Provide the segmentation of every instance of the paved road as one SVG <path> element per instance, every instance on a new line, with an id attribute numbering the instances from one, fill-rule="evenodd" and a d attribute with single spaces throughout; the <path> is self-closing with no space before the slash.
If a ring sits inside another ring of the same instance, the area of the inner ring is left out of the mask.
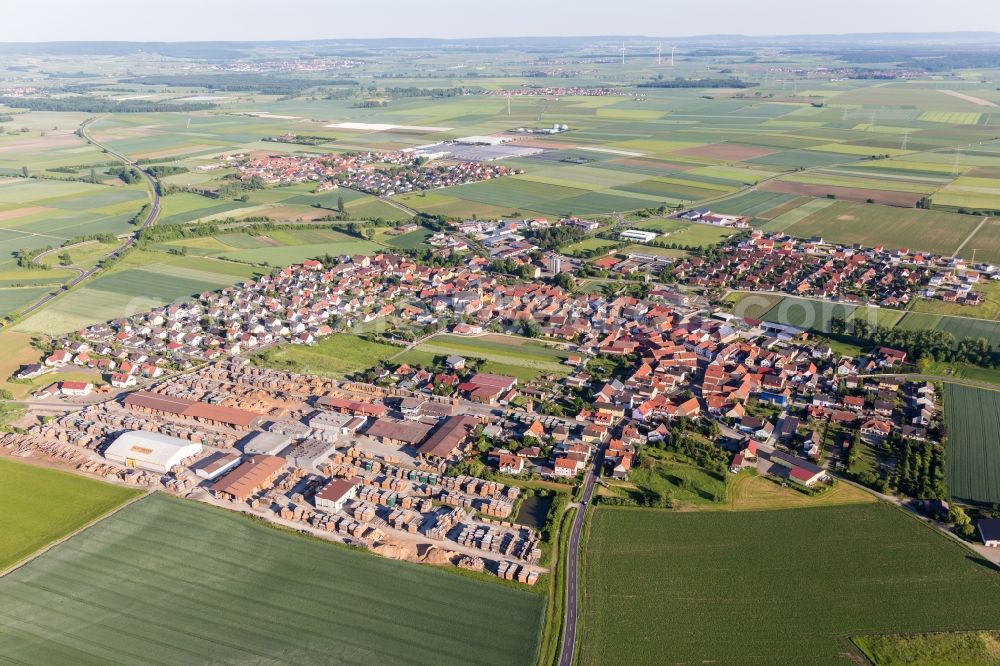
<path id="1" fill-rule="evenodd" d="M 603 453 L 596 455 L 592 466 L 588 471 L 584 481 L 584 489 L 581 504 L 574 519 L 568 540 L 568 548 L 566 560 L 566 593 L 563 623 L 564 630 L 558 666 L 572 666 L 574 659 L 574 653 L 577 633 L 579 588 L 579 551 L 587 507 L 594 493 L 596 477 L 595 471 L 603 461 Z"/>
<path id="2" fill-rule="evenodd" d="M 126 156 L 93 140 L 87 133 L 87 127 L 92 120 L 88 120 L 81 124 L 81 134 L 82 138 L 133 168 L 137 169 L 146 180 L 152 195 L 152 205 L 147 216 L 132 234 L 125 241 L 122 245 L 105 255 L 105 259 L 115 260 L 124 252 L 137 242 L 140 232 L 154 223 L 160 212 L 160 197 L 158 185 L 152 175 L 145 171 Z M 47 304 L 58 295 L 90 277 L 99 271 L 100 267 L 96 265 L 85 271 L 81 271 L 79 275 L 63 286 L 60 290 L 47 294 L 34 303 L 20 311 L 21 316 L 30 314 Z"/>

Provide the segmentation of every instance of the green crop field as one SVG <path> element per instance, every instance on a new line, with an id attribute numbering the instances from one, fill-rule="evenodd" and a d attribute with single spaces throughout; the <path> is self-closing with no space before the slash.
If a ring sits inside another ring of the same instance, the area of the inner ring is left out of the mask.
<path id="1" fill-rule="evenodd" d="M 948 331 L 954 335 L 957 341 L 967 338 L 985 337 L 995 347 L 1000 344 L 1000 322 L 972 317 L 977 313 L 971 312 L 966 316 L 950 316 L 921 311 L 904 311 L 888 308 L 866 307 L 767 293 L 751 293 L 735 292 L 726 299 L 733 304 L 733 312 L 739 316 L 763 320 L 826 333 L 830 333 L 830 325 L 833 318 L 853 319 L 862 318 L 869 323 L 888 328 L 898 327 L 904 330 L 925 330 L 936 329 Z"/>
<path id="2" fill-rule="evenodd" d="M 764 320 L 796 327 L 824 332 L 830 332 L 830 322 L 835 318 L 848 319 L 855 310 L 855 306 L 841 303 L 833 303 L 789 296 L 788 295 L 759 317 Z"/>
<path id="3" fill-rule="evenodd" d="M 344 333 L 328 336 L 309 346 L 288 344 L 262 351 L 252 357 L 253 362 L 261 365 L 294 372 L 340 378 L 371 367 L 403 350 L 393 345 L 368 341 L 354 335 Z"/>
<path id="4" fill-rule="evenodd" d="M 847 244 L 858 243 L 869 246 L 881 245 L 890 248 L 907 248 L 940 253 L 949 257 L 975 229 L 981 219 L 971 216 L 935 211 L 839 201 L 835 201 L 784 228 L 789 234 L 806 238 L 819 236 L 830 242 Z"/>
<path id="5" fill-rule="evenodd" d="M 854 309 L 849 318 L 852 321 L 862 320 L 866 322 L 870 325 L 876 325 L 888 328 L 894 327 L 906 314 L 904 311 L 887 308 L 883 308 L 872 306 L 862 306 Z"/>
<path id="6" fill-rule="evenodd" d="M 156 493 L 137 502 L 0 580 L 0 660 L 16 663 L 100 664 L 141 662 L 158 664 L 245 663 L 466 664 L 533 664 L 537 653 L 545 596 L 422 566 L 385 559 L 268 527 L 236 513 Z"/>
<path id="7" fill-rule="evenodd" d="M 995 217 L 988 220 L 971 239 L 967 247 L 976 248 L 976 260 L 986 262 L 995 263 L 1000 263 L 1000 218 Z"/>
<path id="8" fill-rule="evenodd" d="M 1000 345 L 1000 321 L 943 316 L 937 328 L 952 333 L 958 342 L 965 338 L 986 338 L 995 349 Z"/>
<path id="9" fill-rule="evenodd" d="M 36 467 L 0 457 L 0 505 L 4 507 L 0 514 L 0 572 L 51 543 L 72 533 L 127 501 L 139 495 L 138 491 L 60 471 Z"/>
<path id="10" fill-rule="evenodd" d="M 222 253 L 218 256 L 232 260 L 270 266 L 285 266 L 327 254 L 335 255 L 372 254 L 382 250 L 382 246 L 370 241 L 343 235 L 342 239 L 330 242 L 290 245 L 275 247 L 266 247 Z"/>
<path id="11" fill-rule="evenodd" d="M 841 664 L 860 659 L 850 640 L 853 636 L 877 633 L 989 629 L 1000 625 L 1000 577 L 959 545 L 887 504 L 871 503 L 818 508 L 765 511 L 686 512 L 598 507 L 592 515 L 583 554 L 582 620 L 580 664 L 740 663 L 747 664 Z"/>
<path id="12" fill-rule="evenodd" d="M 945 414 L 948 427 L 948 440 L 946 460 L 947 486 L 951 496 L 964 501 L 988 504 L 1000 503 L 1000 441 L 996 438 L 1000 428 L 1000 392 L 953 384 L 945 384 Z"/>
<path id="13" fill-rule="evenodd" d="M 827 199 L 813 199 L 806 201 L 802 204 L 790 210 L 785 211 L 763 224 L 761 228 L 767 231 L 783 231 L 793 226 L 802 220 L 832 205 L 834 201 Z"/>
<path id="14" fill-rule="evenodd" d="M 574 256 L 584 251 L 611 249 L 615 247 L 615 242 L 599 238 L 585 238 L 585 239 L 568 244 L 559 248 L 560 252 Z"/>
<path id="15" fill-rule="evenodd" d="M 186 299 L 203 291 L 214 291 L 255 275 L 258 270 L 251 266 L 198 257 L 179 257 L 153 252 L 133 252 L 111 270 L 64 296 L 18 324 L 18 329 L 52 335 L 77 330 L 91 324 L 154 308 L 178 299 Z"/>
<path id="16" fill-rule="evenodd" d="M 778 303 L 785 297 L 777 294 L 756 293 L 752 294 L 737 292 L 733 292 L 728 296 L 727 301 L 733 303 L 733 310 L 736 315 L 740 317 L 755 319 L 760 319 Z"/>
<path id="17" fill-rule="evenodd" d="M 114 186 L 70 181 L 0 178 L 0 270 L 15 270 L 14 252 L 18 250 L 32 250 L 47 247 L 57 247 L 75 237 L 100 233 L 122 234 L 129 230 L 129 222 L 148 199 L 148 195 L 141 185 Z M 25 271 L 26 278 L 31 276 Z"/>
<path id="18" fill-rule="evenodd" d="M 403 249 L 416 249 L 426 247 L 425 240 L 433 234 L 430 230 L 422 228 L 414 231 L 388 238 L 385 241 L 387 245 Z"/>
<path id="19" fill-rule="evenodd" d="M 53 290 L 53 287 L 22 287 L 18 288 L 0 288 L 0 317 L 16 311 L 33 302 L 45 294 Z"/>

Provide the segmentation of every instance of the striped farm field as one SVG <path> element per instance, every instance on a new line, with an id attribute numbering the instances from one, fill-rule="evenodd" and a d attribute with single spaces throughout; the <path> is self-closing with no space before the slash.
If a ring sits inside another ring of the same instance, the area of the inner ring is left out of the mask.
<path id="1" fill-rule="evenodd" d="M 788 233 L 805 238 L 819 236 L 830 242 L 845 244 L 859 243 L 871 247 L 880 245 L 889 248 L 907 248 L 939 253 L 949 257 L 975 229 L 982 218 L 938 211 L 839 201 L 834 201 L 785 228 Z"/>
<path id="2" fill-rule="evenodd" d="M 598 506 L 592 513 L 581 559 L 583 581 L 579 657 L 580 664 L 626 665 L 679 664 L 825 664 L 865 663 L 850 637 L 871 634 L 990 629 L 1000 626 L 1000 574 L 972 557 L 965 548 L 894 507 L 880 502 L 797 509 L 744 511 L 675 511 Z M 739 631 L 762 607 L 767 609 L 767 618 Z M 823 618 L 819 623 L 803 618 Z"/>
<path id="3" fill-rule="evenodd" d="M 545 596 L 412 563 L 394 561 L 267 526 L 238 513 L 156 493 L 137 501 L 0 580 L 0 660 L 13 663 L 111 664 L 140 662 L 153 664 L 250 663 L 463 664 L 530 665 L 536 661 Z"/>
<path id="4" fill-rule="evenodd" d="M 32 315 L 17 325 L 18 330 L 54 335 L 77 330 L 92 324 L 144 311 L 164 305 L 178 299 L 187 299 L 204 291 L 214 291 L 255 275 L 259 271 L 252 266 L 237 264 L 199 257 L 172 257 L 166 254 L 142 252 L 128 255 L 122 265 L 58 299 L 44 309 Z"/>
<path id="5" fill-rule="evenodd" d="M 715 203 L 710 207 L 714 210 L 722 213 L 746 215 L 752 217 L 759 216 L 782 206 L 795 199 L 793 195 L 756 191 L 752 191 Z"/>
<path id="6" fill-rule="evenodd" d="M 849 319 L 853 321 L 860 320 L 865 321 L 871 325 L 877 325 L 887 328 L 891 328 L 897 325 L 906 313 L 901 310 L 897 310 L 889 308 L 862 306 L 855 309 L 852 313 Z"/>
<path id="7" fill-rule="evenodd" d="M 952 333 L 958 342 L 965 338 L 986 338 L 994 349 L 1000 347 L 1000 321 L 947 316 L 943 316 L 937 328 Z"/>
<path id="8" fill-rule="evenodd" d="M 815 213 L 833 205 L 834 201 L 829 199 L 813 199 L 805 201 L 802 205 L 782 213 L 772 219 L 761 226 L 761 229 L 769 231 L 783 231 Z"/>
<path id="9" fill-rule="evenodd" d="M 947 486 L 951 496 L 964 501 L 985 504 L 1000 503 L 1000 440 L 996 437 L 1000 429 L 1000 392 L 953 384 L 945 384 L 945 413 L 948 429 L 948 439 L 946 460 Z"/>
<path id="10" fill-rule="evenodd" d="M 0 288 L 0 317 L 17 311 L 42 297 L 42 296 L 58 287 L 48 286 L 38 287 Z"/>
<path id="11" fill-rule="evenodd" d="M 992 217 L 979 229 L 966 246 L 971 257 L 971 248 L 976 248 L 976 260 L 997 264 L 1000 263 L 1000 217 Z"/>
<path id="12" fill-rule="evenodd" d="M 100 233 L 122 234 L 130 230 L 129 221 L 148 200 L 148 193 L 140 186 L 118 187 L 80 182 L 37 179 L 0 179 L 0 270 L 11 270 L 15 268 L 14 251 L 56 247 L 75 237 Z"/>
<path id="13" fill-rule="evenodd" d="M 945 111 L 928 111 L 920 115 L 918 119 L 924 122 L 944 123 L 953 125 L 958 124 L 962 124 L 969 125 L 978 123 L 981 117 L 981 113 L 975 112 Z"/>

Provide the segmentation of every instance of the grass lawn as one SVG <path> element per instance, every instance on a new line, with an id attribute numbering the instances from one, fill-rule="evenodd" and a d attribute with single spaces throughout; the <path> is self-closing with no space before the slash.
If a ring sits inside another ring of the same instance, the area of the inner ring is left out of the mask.
<path id="1" fill-rule="evenodd" d="M 71 533 L 139 494 L 141 492 L 60 471 L 42 468 L 0 457 L 0 506 L 4 507 L 0 515 L 0 571 L 5 569 L 49 544 Z"/>
<path id="2" fill-rule="evenodd" d="M 562 363 L 569 353 L 531 340 L 500 336 L 466 337 L 450 335 L 438 335 L 416 346 L 413 352 L 435 356 L 460 355 L 466 357 L 482 358 L 492 365 L 509 366 L 530 370 L 529 379 L 541 372 L 567 376 L 571 368 Z M 410 362 L 404 354 L 399 360 Z"/>
<path id="3" fill-rule="evenodd" d="M 394 561 L 263 525 L 240 514 L 156 493 L 141 500 L 0 580 L 0 660 L 18 663 L 110 664 L 278 663 L 435 664 L 534 664 L 537 655 L 545 595 L 441 571 L 429 566 Z"/>
<path id="4" fill-rule="evenodd" d="M 621 495 L 631 495 L 639 489 L 652 490 L 662 494 L 668 494 L 675 500 L 675 505 L 717 503 L 726 501 L 728 482 L 694 465 L 676 460 L 669 454 L 664 454 L 668 458 L 653 465 L 638 467 L 632 470 L 627 482 L 611 482 L 611 488 Z"/>
<path id="5" fill-rule="evenodd" d="M 986 368 L 960 363 L 933 362 L 926 367 L 925 374 L 944 377 L 951 377 L 964 380 L 985 382 L 1000 385 L 1000 368 Z"/>
<path id="6" fill-rule="evenodd" d="M 854 637 L 854 642 L 876 666 L 900 666 L 916 664 L 934 664 L 940 666 L 995 666 L 1000 664 L 1000 631 L 971 631 L 966 632 L 932 633 L 905 635 L 875 635 Z"/>
<path id="7" fill-rule="evenodd" d="M 989 629 L 1000 625 L 1000 577 L 959 545 L 883 502 L 769 511 L 688 512 L 597 507 L 591 517 L 583 557 L 583 589 L 580 663 L 588 664 L 738 663 L 743 664 L 843 664 L 862 660 L 850 640 L 853 636 L 886 633 Z"/>
<path id="8" fill-rule="evenodd" d="M 20 366 L 38 362 L 41 357 L 41 352 L 31 346 L 32 335 L 7 329 L 0 332 L 0 348 L 4 349 L 4 353 L 0 358 L 0 389 L 10 390 L 15 398 L 20 398 L 33 389 L 22 383 L 9 381 L 13 374 Z"/>
<path id="9" fill-rule="evenodd" d="M 336 378 L 340 378 L 371 367 L 399 352 L 399 347 L 382 343 L 371 342 L 354 335 L 343 333 L 338 333 L 322 339 L 314 345 L 300 345 L 286 344 L 262 351 L 252 357 L 252 362 L 259 365 L 305 374 L 312 374 Z"/>
<path id="10" fill-rule="evenodd" d="M 616 242 L 594 237 L 580 240 L 560 247 L 558 251 L 574 257 L 581 252 L 592 250 L 610 250 L 616 246 Z"/>
<path id="11" fill-rule="evenodd" d="M 721 504 L 705 505 L 703 509 L 740 511 L 803 508 L 849 504 L 873 503 L 875 500 L 871 494 L 847 483 L 839 482 L 827 491 L 817 495 L 808 495 L 791 487 L 781 485 L 752 471 L 746 471 L 729 477 L 726 502 Z"/>

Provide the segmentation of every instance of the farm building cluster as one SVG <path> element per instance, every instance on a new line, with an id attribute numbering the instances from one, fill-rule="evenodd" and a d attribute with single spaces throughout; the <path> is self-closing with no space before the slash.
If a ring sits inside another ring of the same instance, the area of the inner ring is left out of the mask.
<path id="1" fill-rule="evenodd" d="M 726 214 L 714 212 L 707 208 L 701 208 L 699 209 L 689 210 L 679 213 L 675 217 L 683 220 L 716 226 L 720 226 L 740 229 L 749 228 L 749 221 L 747 216 Z"/>

